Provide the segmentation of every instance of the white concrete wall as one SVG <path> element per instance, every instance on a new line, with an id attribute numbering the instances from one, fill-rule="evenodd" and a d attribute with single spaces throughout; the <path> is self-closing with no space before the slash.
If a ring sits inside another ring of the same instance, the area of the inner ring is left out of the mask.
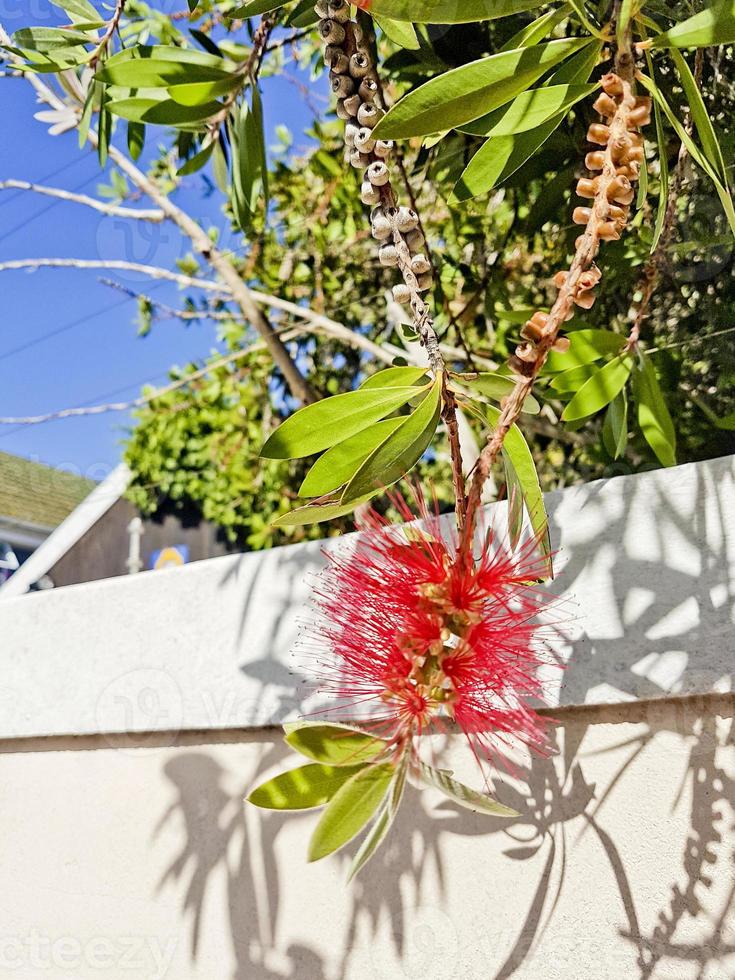
<path id="1" fill-rule="evenodd" d="M 550 497 L 554 543 L 562 548 L 559 589 L 575 599 L 577 613 L 561 653 L 570 662 L 558 691 L 558 754 L 496 784 L 497 794 L 522 814 L 509 824 L 459 810 L 431 792 L 410 793 L 390 842 L 350 889 L 344 885 L 345 857 L 306 865 L 306 844 L 316 816 L 264 814 L 241 804 L 250 786 L 289 764 L 272 726 L 304 705 L 300 687 L 289 673 L 291 649 L 307 590 L 306 576 L 319 565 L 319 547 L 309 545 L 0 601 L 0 833 L 0 978 L 195 980 L 480 980 L 731 980 L 735 973 L 735 701 L 732 688 L 735 515 L 734 460 L 730 458 L 566 490 Z M 459 740 L 449 748 L 453 765 L 465 766 Z"/>

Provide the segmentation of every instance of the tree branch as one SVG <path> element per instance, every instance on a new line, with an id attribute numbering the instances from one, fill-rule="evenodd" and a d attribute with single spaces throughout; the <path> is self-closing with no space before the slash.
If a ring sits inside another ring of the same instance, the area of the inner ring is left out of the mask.
<path id="1" fill-rule="evenodd" d="M 14 189 L 32 192 L 84 205 L 107 215 L 153 222 L 162 222 L 166 217 L 160 209 L 135 209 L 104 202 L 90 196 L 56 188 L 36 184 L 26 181 L 12 179 L 0 180 L 0 190 Z"/>

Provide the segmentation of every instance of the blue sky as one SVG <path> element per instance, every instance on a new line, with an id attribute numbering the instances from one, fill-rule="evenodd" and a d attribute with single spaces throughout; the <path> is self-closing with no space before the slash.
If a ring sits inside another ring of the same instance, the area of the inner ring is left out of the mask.
<path id="1" fill-rule="evenodd" d="M 13 417 L 38 414 L 78 405 L 132 400 L 143 383 L 164 384 L 169 366 L 203 358 L 217 345 L 213 324 L 185 325 L 178 321 L 160 321 L 146 338 L 136 336 L 136 302 L 97 281 L 104 274 L 175 307 L 182 297 L 175 285 L 153 283 L 122 274 L 62 269 L 0 272 L 0 294 L 3 298 L 0 325 L 0 416 Z M 173 268 L 177 257 L 186 253 L 186 244 L 173 227 L 123 222 L 78 205 L 24 192 L 0 190 L 0 261 L 32 257 L 122 258 Z M 79 149 L 76 132 L 50 138 L 46 126 L 32 117 L 39 110 L 31 87 L 23 79 L 0 79 L 0 111 L 3 121 L 3 139 L 0 143 L 0 179 L 16 178 L 90 194 L 105 180 L 93 151 Z M 0 426 L 0 449 L 100 479 L 120 460 L 122 440 L 130 423 L 128 414 L 119 412 L 97 416 L 58 420 L 34 426 Z M 266 121 L 271 134 L 279 123 L 287 125 L 295 135 L 296 146 L 305 144 L 301 135 L 310 117 L 300 92 L 285 78 L 268 78 L 263 86 Z M 200 220 L 223 227 L 220 193 L 207 196 L 207 184 L 200 175 L 191 175 L 174 199 Z M 151 130 L 147 137 L 152 143 L 157 135 Z M 234 247 L 228 230 L 227 247 Z"/>

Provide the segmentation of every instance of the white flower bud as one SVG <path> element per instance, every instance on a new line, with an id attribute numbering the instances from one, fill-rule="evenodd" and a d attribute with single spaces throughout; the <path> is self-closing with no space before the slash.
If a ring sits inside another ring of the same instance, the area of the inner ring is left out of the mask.
<path id="1" fill-rule="evenodd" d="M 364 204 L 370 206 L 378 204 L 380 202 L 381 198 L 379 189 L 375 187 L 367 181 L 364 181 L 361 187 L 361 199 Z"/>
<path id="2" fill-rule="evenodd" d="M 376 143 L 372 136 L 372 130 L 366 127 L 361 127 L 358 131 L 355 138 L 355 146 L 363 152 L 370 153 L 374 150 Z"/>
<path id="3" fill-rule="evenodd" d="M 375 155 L 380 158 L 386 158 L 390 155 L 394 148 L 394 141 L 384 141 L 380 140 L 376 142 L 374 150 Z"/>
<path id="4" fill-rule="evenodd" d="M 396 302 L 403 305 L 409 303 L 411 299 L 411 289 L 405 284 L 401 283 L 394 286 L 393 289 L 393 297 Z"/>
<path id="5" fill-rule="evenodd" d="M 360 125 L 371 129 L 375 127 L 383 114 L 381 110 L 369 103 L 363 103 L 360 107 L 357 116 Z"/>
<path id="6" fill-rule="evenodd" d="M 367 77 L 362 80 L 359 90 L 359 93 L 362 99 L 366 102 L 373 102 L 378 94 L 378 85 L 376 80 L 372 77 Z"/>
<path id="7" fill-rule="evenodd" d="M 358 51 L 351 56 L 349 63 L 349 71 L 353 78 L 358 79 L 363 79 L 369 74 L 371 65 L 368 56 L 363 52 Z"/>
<path id="8" fill-rule="evenodd" d="M 341 23 L 346 23 L 350 18 L 350 6 L 347 0 L 329 0 L 328 5 L 328 17 Z"/>
<path id="9" fill-rule="evenodd" d="M 348 97 L 344 102 L 346 110 L 349 112 L 351 118 L 357 117 L 362 101 L 359 95 L 355 94 Z"/>
<path id="10" fill-rule="evenodd" d="M 381 214 L 373 218 L 371 227 L 373 237 L 379 241 L 386 241 L 392 234 L 392 229 L 391 222 L 385 214 Z"/>
<path id="11" fill-rule="evenodd" d="M 354 149 L 350 155 L 350 164 L 356 169 L 364 169 L 369 165 L 370 159 L 368 155 L 361 153 L 358 149 Z"/>
<path id="12" fill-rule="evenodd" d="M 415 275 L 420 276 L 431 271 L 431 264 L 426 255 L 422 254 L 416 254 L 411 261 L 411 269 Z"/>
<path id="13" fill-rule="evenodd" d="M 345 142 L 348 147 L 354 147 L 357 134 L 361 130 L 353 123 L 349 121 L 345 127 Z"/>
<path id="14" fill-rule="evenodd" d="M 354 82 L 349 75 L 342 75 L 334 73 L 330 73 L 330 80 L 332 91 L 338 98 L 345 98 L 353 94 L 354 90 Z"/>
<path id="15" fill-rule="evenodd" d="M 419 222 L 418 216 L 414 210 L 408 207 L 400 207 L 396 216 L 396 223 L 399 231 L 405 234 L 413 231 L 418 228 Z"/>
<path id="16" fill-rule="evenodd" d="M 344 27 L 339 23 L 331 19 L 321 20 L 318 30 L 322 40 L 328 44 L 335 44 L 340 45 L 345 41 L 346 35 Z"/>
<path id="17" fill-rule="evenodd" d="M 420 251 L 425 245 L 425 240 L 424 236 L 420 230 L 417 229 L 406 234 L 406 242 L 411 252 L 416 253 Z"/>
<path id="18" fill-rule="evenodd" d="M 387 165 L 381 161 L 375 161 L 367 168 L 366 177 L 374 186 L 382 187 L 388 183 L 390 174 Z"/>
<path id="19" fill-rule="evenodd" d="M 385 267 L 397 267 L 399 260 L 398 252 L 395 246 L 391 244 L 385 244 L 379 250 L 379 256 L 380 264 Z"/>

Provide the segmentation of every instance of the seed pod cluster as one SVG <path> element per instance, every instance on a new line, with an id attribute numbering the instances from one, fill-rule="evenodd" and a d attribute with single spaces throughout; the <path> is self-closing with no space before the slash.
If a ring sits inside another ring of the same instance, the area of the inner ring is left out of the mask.
<path id="1" fill-rule="evenodd" d="M 398 206 L 391 184 L 389 162 L 394 146 L 392 141 L 376 140 L 371 134 L 384 113 L 379 104 L 380 87 L 360 25 L 351 19 L 349 0 L 318 0 L 315 8 L 319 18 L 319 33 L 326 45 L 324 59 L 330 70 L 330 86 L 337 100 L 337 114 L 345 123 L 345 137 L 347 157 L 352 166 L 362 171 L 361 201 L 372 208 L 371 223 L 373 237 L 380 243 L 379 258 L 383 266 L 400 268 L 405 281 L 393 288 L 394 297 L 398 303 L 413 303 L 418 294 L 425 292 L 433 286 L 432 265 L 425 251 L 425 241 L 419 229 L 419 217 L 412 209 Z"/>
<path id="2" fill-rule="evenodd" d="M 585 231 L 575 242 L 576 255 L 570 270 L 557 273 L 553 283 L 560 292 L 551 313 L 536 312 L 520 331 L 524 342 L 518 346 L 510 362 L 513 371 L 527 377 L 536 376 L 539 359 L 538 345 L 546 341 L 545 349 L 563 351 L 569 348 L 568 338 L 558 336 L 559 325 L 574 316 L 574 306 L 587 310 L 595 304 L 595 289 L 602 276 L 594 261 L 601 242 L 619 239 L 628 221 L 641 165 L 645 162 L 643 138 L 640 129 L 651 121 L 651 98 L 634 96 L 629 82 L 611 71 L 601 78 L 602 91 L 593 105 L 602 120 L 590 125 L 586 139 L 597 147 L 586 154 L 585 164 L 591 175 L 580 178 L 576 187 L 577 196 L 591 203 L 575 207 L 572 217 L 574 223 L 585 227 Z"/>

